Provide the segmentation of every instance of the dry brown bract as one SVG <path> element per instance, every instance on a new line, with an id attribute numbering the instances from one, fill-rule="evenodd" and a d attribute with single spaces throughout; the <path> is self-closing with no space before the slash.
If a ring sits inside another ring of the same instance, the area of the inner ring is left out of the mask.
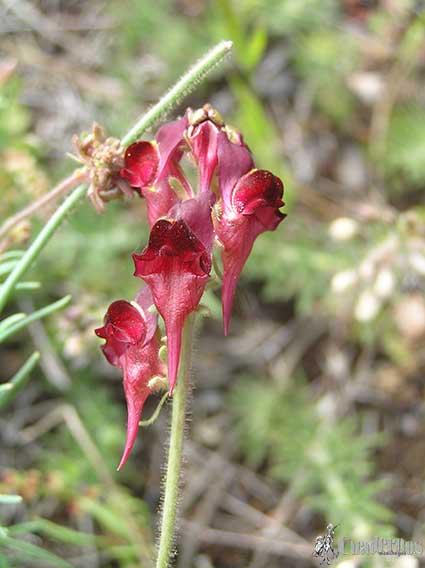
<path id="1" fill-rule="evenodd" d="M 103 213 L 105 209 L 105 202 L 120 198 L 124 195 L 128 197 L 133 197 L 133 191 L 127 182 L 120 177 L 120 171 L 124 164 L 124 155 L 125 149 L 118 138 L 107 137 L 103 128 L 95 122 L 90 133 L 81 134 L 81 137 L 74 135 L 73 144 L 77 154 L 76 159 L 86 167 L 89 183 L 88 196 L 94 207 L 99 213 Z"/>

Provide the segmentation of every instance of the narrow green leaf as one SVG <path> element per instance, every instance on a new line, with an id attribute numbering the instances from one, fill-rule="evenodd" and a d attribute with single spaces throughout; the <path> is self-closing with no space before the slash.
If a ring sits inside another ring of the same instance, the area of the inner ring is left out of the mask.
<path id="1" fill-rule="evenodd" d="M 38 320 L 58 310 L 63 308 L 68 305 L 71 300 L 71 296 L 69 294 L 63 298 L 55 302 L 36 311 L 12 325 L 0 334 L 0 343 L 10 336 L 24 328 L 28 325 L 34 321 Z"/>
<path id="2" fill-rule="evenodd" d="M 44 549 L 26 541 L 18 540 L 8 537 L 0 539 L 0 544 L 12 550 L 23 559 L 31 559 L 52 565 L 57 568 L 72 568 L 71 564 L 70 564 L 56 555 Z M 41 564 L 43 567 L 45 564 Z"/>
<path id="3" fill-rule="evenodd" d="M 137 549 L 135 545 L 118 545 L 114 546 L 108 547 L 107 551 L 109 555 L 120 561 L 125 562 L 134 562 L 137 558 Z"/>
<path id="4" fill-rule="evenodd" d="M 83 510 L 92 515 L 99 524 L 106 529 L 122 537 L 127 542 L 130 540 L 127 526 L 121 522 L 122 521 L 108 506 L 87 497 L 85 497 L 80 500 L 80 504 Z"/>
<path id="5" fill-rule="evenodd" d="M 263 55 L 266 47 L 267 41 L 267 33 L 265 29 L 261 27 L 256 28 L 247 42 L 246 48 L 243 54 L 240 55 L 243 60 L 245 68 L 250 71 L 253 71 L 259 62 Z"/>
<path id="6" fill-rule="evenodd" d="M 88 533 L 83 533 L 42 518 L 38 518 L 26 523 L 22 523 L 9 527 L 9 534 L 13 536 L 30 533 L 39 533 L 52 539 L 71 545 L 81 546 L 93 544 L 94 541 L 102 540 L 102 538 Z"/>
<path id="7" fill-rule="evenodd" d="M 13 269 L 16 265 L 18 261 L 18 260 L 14 259 L 16 260 L 11 260 L 3 262 L 0 263 L 0 276 L 7 274 L 13 270 Z"/>
<path id="8" fill-rule="evenodd" d="M 3 262 L 7 260 L 17 259 L 22 258 L 23 254 L 24 256 L 25 251 L 21 250 L 12 250 L 14 251 L 9 251 L 5 252 L 0 255 L 0 262 Z"/>
<path id="9" fill-rule="evenodd" d="M 34 352 L 9 382 L 5 384 L 0 385 L 0 409 L 3 408 L 14 399 L 19 392 L 27 383 L 29 379 L 30 373 L 40 358 L 40 354 L 38 352 Z"/>
<path id="10" fill-rule="evenodd" d="M 6 329 L 12 325 L 25 318 L 27 314 L 23 313 L 17 313 L 7 317 L 7 318 L 1 321 L 0 322 L 0 334 Z"/>
<path id="11" fill-rule="evenodd" d="M 11 565 L 6 557 L 0 553 L 0 568 L 12 568 L 12 565 Z"/>

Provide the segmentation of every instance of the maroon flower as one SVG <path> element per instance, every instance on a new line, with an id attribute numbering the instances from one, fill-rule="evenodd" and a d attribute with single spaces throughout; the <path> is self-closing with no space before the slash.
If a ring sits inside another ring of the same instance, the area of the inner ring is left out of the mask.
<path id="1" fill-rule="evenodd" d="M 258 235 L 268 230 L 274 230 L 285 216 L 279 209 L 284 204 L 282 200 L 283 192 L 283 185 L 280 179 L 266 170 L 251 169 L 252 165 L 252 160 L 248 150 L 245 146 L 230 142 L 222 132 L 218 145 L 218 172 L 221 200 L 215 216 L 215 229 L 217 236 L 223 247 L 222 252 L 223 269 L 224 273 L 222 295 L 222 303 L 225 335 L 227 335 L 231 310 L 235 291 L 240 274 Z"/>
<path id="2" fill-rule="evenodd" d="M 186 139 L 199 171 L 199 185 L 201 193 L 211 189 L 211 183 L 218 164 L 219 145 L 222 152 L 230 151 L 236 177 L 239 177 L 253 167 L 252 157 L 239 132 L 225 125 L 220 115 L 210 104 L 206 104 L 200 109 L 187 112 L 189 125 L 186 132 Z"/>
<path id="3" fill-rule="evenodd" d="M 130 303 L 123 300 L 116 301 L 111 304 L 105 316 L 103 327 L 96 329 L 95 333 L 107 341 L 102 347 L 105 357 L 111 364 L 121 368 L 123 372 L 123 382 L 127 405 L 128 416 L 127 425 L 127 437 L 124 452 L 117 470 L 122 468 L 126 462 L 134 444 L 138 431 L 140 418 L 144 404 L 147 398 L 154 390 L 149 383 L 153 377 L 165 375 L 165 368 L 158 356 L 160 345 L 157 336 L 157 316 L 147 310 L 153 303 L 150 289 L 146 285 L 137 296 L 135 302 Z"/>
<path id="4" fill-rule="evenodd" d="M 217 150 L 218 136 L 224 123 L 218 112 L 213 109 L 208 103 L 201 108 L 195 111 L 190 110 L 187 112 L 189 125 L 186 132 L 186 140 L 199 170 L 199 190 L 201 193 L 210 190 L 211 183 L 217 164 Z"/>
<path id="5" fill-rule="evenodd" d="M 180 197 L 175 190 L 177 186 L 181 188 L 185 197 L 191 197 L 193 192 L 179 165 L 183 152 L 184 141 L 183 137 L 187 124 L 186 116 L 160 128 L 156 136 L 156 142 L 139 141 L 133 144 L 127 148 L 125 155 L 125 164 L 120 175 L 129 182 L 131 186 L 139 190 L 140 194 L 146 199 L 147 203 L 149 223 L 151 227 L 161 217 L 166 215 L 172 206 L 178 202 Z"/>
<path id="6" fill-rule="evenodd" d="M 155 304 L 165 323 L 167 338 L 168 371 L 170 396 L 176 383 L 181 347 L 182 329 L 187 316 L 196 309 L 203 293 L 211 270 L 211 256 L 213 237 L 213 229 L 211 217 L 211 207 L 215 197 L 210 193 L 205 193 L 193 199 L 186 200 L 171 209 L 166 219 L 160 219 L 152 227 L 148 244 L 141 254 L 133 254 L 135 265 L 135 276 L 141 277 L 151 288 Z"/>

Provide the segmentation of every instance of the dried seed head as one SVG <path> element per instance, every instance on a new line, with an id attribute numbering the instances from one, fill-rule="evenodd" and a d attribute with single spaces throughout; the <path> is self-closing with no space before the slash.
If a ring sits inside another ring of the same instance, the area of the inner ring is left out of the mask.
<path id="1" fill-rule="evenodd" d="M 79 138 L 76 134 L 73 138 L 73 143 L 77 154 L 76 159 L 86 167 L 90 184 L 87 195 L 98 212 L 103 212 L 105 208 L 104 203 L 111 200 L 120 198 L 124 195 L 131 197 L 133 193 L 132 189 L 120 176 L 121 169 L 124 165 L 124 155 L 125 149 L 118 138 L 111 137 L 107 137 L 103 128 L 98 124 L 94 122 L 91 133 L 83 133 Z"/>

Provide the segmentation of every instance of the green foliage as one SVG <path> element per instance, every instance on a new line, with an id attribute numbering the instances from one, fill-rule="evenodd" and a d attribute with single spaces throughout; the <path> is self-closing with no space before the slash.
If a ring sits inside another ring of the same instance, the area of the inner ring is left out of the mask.
<path id="1" fill-rule="evenodd" d="M 296 39 L 298 33 L 306 30 L 315 29 L 334 24 L 337 20 L 339 2 L 336 0 L 323 0 L 320 4 L 320 10 L 315 0 L 299 0 L 296 2 L 289 0 L 269 0 L 267 3 L 267 10 L 262 9 L 261 3 L 256 3 L 257 14 L 261 13 L 272 35 L 284 36 L 286 35 L 291 38 Z"/>
<path id="2" fill-rule="evenodd" d="M 351 39 L 344 32 L 336 33 L 335 29 L 322 29 L 301 35 L 294 50 L 294 67 L 303 79 L 309 84 L 314 101 L 322 113 L 342 127 L 346 126 L 345 122 L 351 115 L 354 109 L 354 99 L 347 87 L 346 78 L 355 67 L 357 56 L 358 44 Z"/>
<path id="3" fill-rule="evenodd" d="M 406 181 L 415 185 L 423 184 L 425 180 L 425 111 L 419 106 L 397 108 L 392 115 L 388 131 L 384 159 L 384 169 L 386 174 L 390 179 L 395 177 L 394 185 L 400 192 L 403 188 Z"/>
<path id="4" fill-rule="evenodd" d="M 315 301 L 324 297 L 329 293 L 329 281 L 332 274 L 337 271 L 346 267 L 351 255 L 347 249 L 337 250 L 330 248 L 325 233 L 320 230 L 310 230 L 306 227 L 299 226 L 295 234 L 291 234 L 287 227 L 285 233 L 278 231 L 262 235 L 256 242 L 244 272 L 245 277 L 257 280 L 264 281 L 263 296 L 268 300 L 288 300 L 295 297 L 298 312 L 305 313 L 311 309 Z M 283 224 L 292 222 L 289 217 Z M 315 277 L 311 278 L 312 273 Z"/>
<path id="5" fill-rule="evenodd" d="M 269 474 L 273 478 L 287 483 L 299 498 L 303 498 L 314 509 L 324 514 L 328 521 L 342 526 L 342 533 L 364 538 L 376 534 L 391 534 L 390 522 L 392 514 L 378 502 L 378 496 L 385 486 L 383 482 L 374 480 L 373 452 L 377 445 L 383 444 L 381 438 L 359 435 L 357 420 L 350 418 L 340 419 L 336 422 L 327 420 L 318 413 L 317 405 L 310 397 L 308 389 L 300 379 L 282 389 L 263 380 L 246 378 L 239 381 L 232 391 L 230 409 L 235 414 L 236 426 L 242 450 L 252 465 L 266 461 Z"/>
<path id="6" fill-rule="evenodd" d="M 16 78 L 12 78 L 2 85 L 0 85 L 0 151 L 13 146 L 18 147 L 22 147 L 26 144 L 25 136 L 30 123 L 30 117 L 28 112 L 19 101 L 20 87 L 20 83 Z"/>
<path id="7" fill-rule="evenodd" d="M 20 103 L 21 83 L 13 74 L 15 70 L 11 67 L 10 72 L 0 79 L 0 185 L 2 192 L 2 199 L 0 203 L 0 216 L 5 218 L 17 208 L 24 206 L 28 200 L 43 193 L 47 187 L 47 180 L 39 165 L 40 145 L 38 140 L 29 134 L 30 120 L 30 115 L 27 109 Z M 15 238 L 19 241 L 19 234 Z"/>
<path id="8" fill-rule="evenodd" d="M 26 385 L 30 377 L 30 373 L 37 363 L 40 356 L 38 352 L 35 352 L 22 366 L 10 381 L 0 384 L 0 409 L 9 404 Z"/>

